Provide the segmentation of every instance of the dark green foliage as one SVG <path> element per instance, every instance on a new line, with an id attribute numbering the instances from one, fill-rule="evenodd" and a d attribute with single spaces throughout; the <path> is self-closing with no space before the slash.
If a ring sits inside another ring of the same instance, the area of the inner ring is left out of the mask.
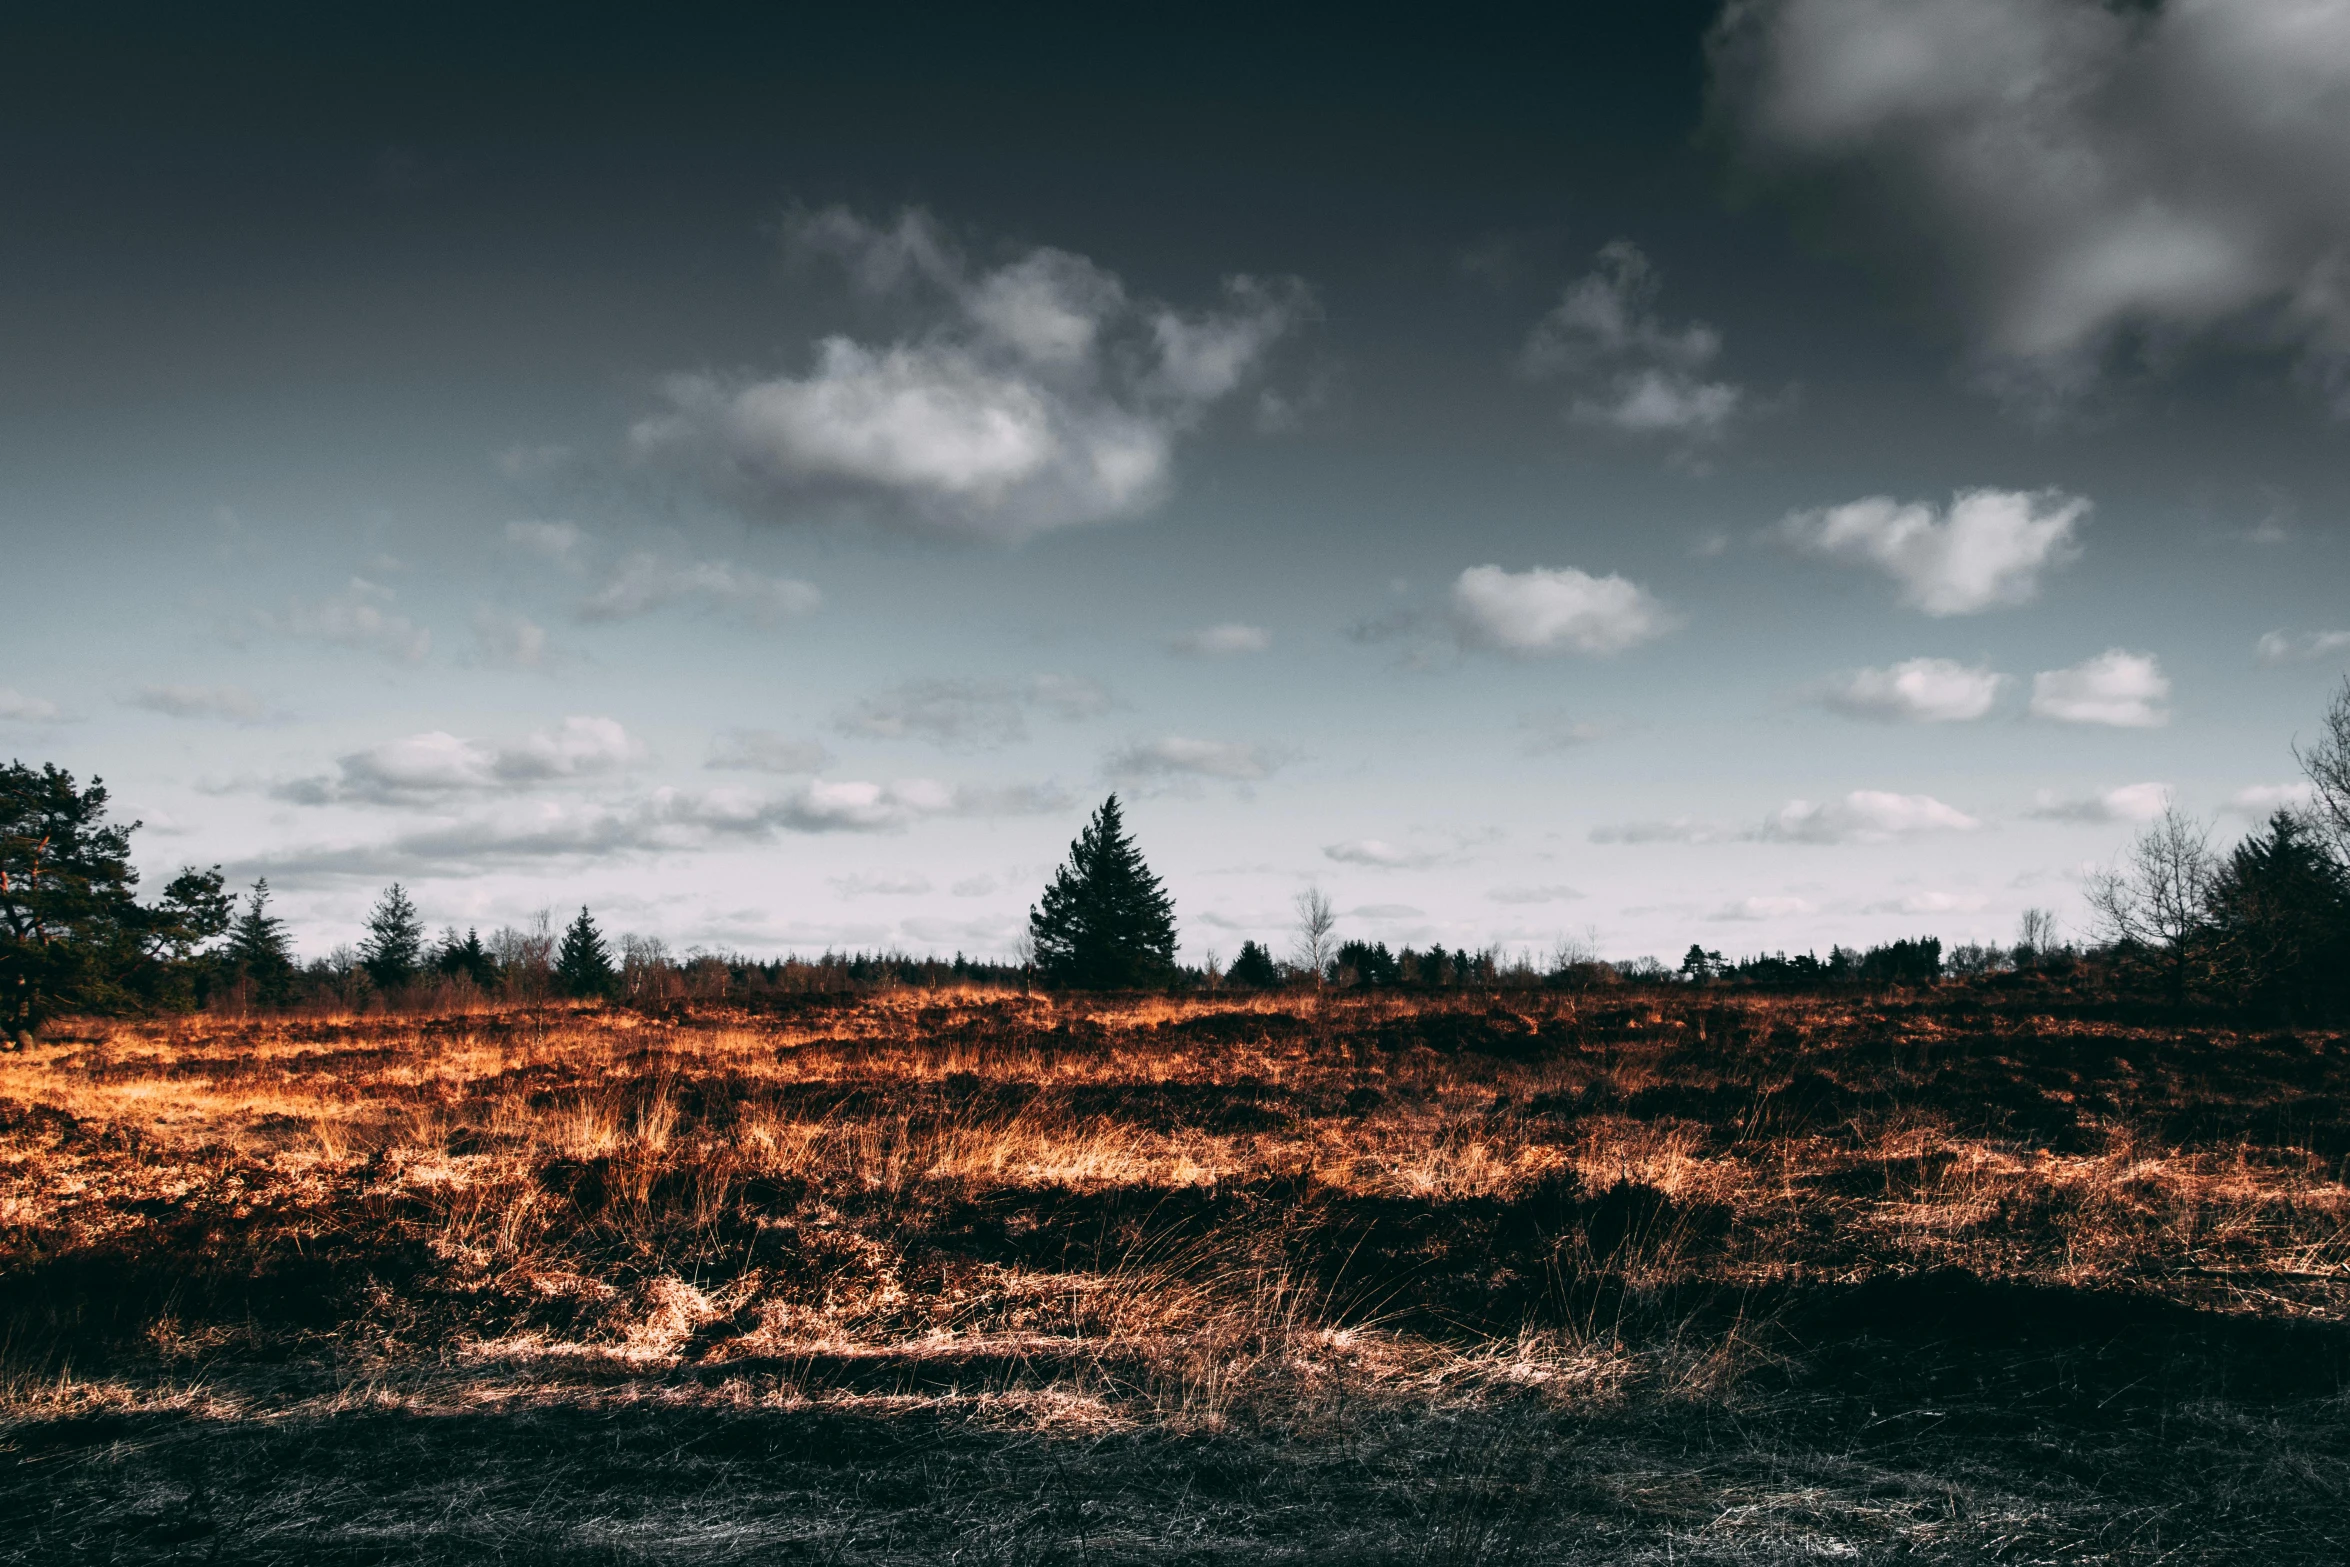
<path id="1" fill-rule="evenodd" d="M 288 999 L 295 975 L 292 949 L 284 921 L 268 913 L 269 890 L 265 878 L 254 882 L 244 907 L 231 924 L 221 958 L 230 977 L 245 980 L 255 999 L 276 1004 Z"/>
<path id="2" fill-rule="evenodd" d="M 2327 852 L 2304 819 L 2279 810 L 2263 830 L 2244 839 L 2220 868 L 2208 896 L 2207 914 L 2215 935 L 2215 963 L 2227 984 L 2241 997 L 2300 1013 L 2338 1003 L 2350 994 L 2350 874 Z"/>
<path id="3" fill-rule="evenodd" d="M 1709 951 L 1694 942 L 1682 961 L 1679 972 L 1684 981 L 1700 983 L 1724 976 L 1730 967 L 1720 951 Z"/>
<path id="4" fill-rule="evenodd" d="M 470 979 L 475 985 L 486 988 L 499 977 L 496 962 L 482 945 L 476 929 L 469 928 L 464 938 L 460 941 L 453 927 L 447 927 L 433 958 L 433 966 L 440 974 Z"/>
<path id="5" fill-rule="evenodd" d="M 1820 984 L 1827 976 L 1827 968 L 1815 954 L 1807 952 L 1791 957 L 1781 952 L 1774 954 L 1761 954 L 1739 960 L 1731 973 L 1738 981 L 1764 987 L 1798 988 Z"/>
<path id="6" fill-rule="evenodd" d="M 1366 943 L 1358 940 L 1341 943 L 1334 957 L 1331 978 L 1335 980 L 1348 973 L 1352 974 L 1354 983 L 1367 986 L 1394 986 L 1401 978 L 1398 960 L 1382 942 Z"/>
<path id="7" fill-rule="evenodd" d="M 105 821 L 108 794 L 100 779 L 78 789 L 71 774 L 48 764 L 37 771 L 19 761 L 0 771 L 0 1037 L 20 1045 L 45 1018 L 65 1009 L 109 1011 L 144 1002 L 181 1000 L 195 947 L 226 929 L 231 905 L 218 870 L 182 869 L 155 904 L 141 905 L 133 895 L 139 878 L 129 864 L 129 839 L 139 823 L 118 824 Z"/>
<path id="8" fill-rule="evenodd" d="M 1474 954 L 1465 948 L 1449 953 L 1441 944 L 1434 944 L 1424 954 L 1407 946 L 1396 951 L 1393 958 L 1397 984 L 1433 989 L 1454 985 L 1465 986 L 1492 979 L 1495 970 L 1492 954 Z"/>
<path id="9" fill-rule="evenodd" d="M 1246 940 L 1224 977 L 1227 983 L 1236 987 L 1253 988 L 1269 988 L 1280 984 L 1280 972 L 1269 950 L 1253 940 Z"/>
<path id="10" fill-rule="evenodd" d="M 1887 945 L 1871 948 L 1860 960 L 1857 977 L 1865 983 L 1908 984 L 1931 984 L 1942 976 L 1942 952 L 1940 938 L 1930 937 L 1899 940 Z"/>
<path id="11" fill-rule="evenodd" d="M 577 918 L 566 930 L 557 954 L 554 972 L 557 985 L 564 995 L 582 999 L 607 996 L 616 989 L 618 976 L 605 941 L 586 909 L 583 905 Z"/>
<path id="12" fill-rule="evenodd" d="M 1111 989 L 1161 985 L 1173 978 L 1176 937 L 1172 902 L 1125 832 L 1118 798 L 1109 795 L 1072 845 L 1070 856 L 1030 915 L 1038 967 L 1047 983 L 1064 988 Z"/>
<path id="13" fill-rule="evenodd" d="M 387 993 L 399 989 L 414 979 L 423 965 L 425 929 L 412 902 L 399 883 L 388 887 L 371 913 L 367 925 L 367 934 L 360 944 L 361 965 L 376 988 Z"/>

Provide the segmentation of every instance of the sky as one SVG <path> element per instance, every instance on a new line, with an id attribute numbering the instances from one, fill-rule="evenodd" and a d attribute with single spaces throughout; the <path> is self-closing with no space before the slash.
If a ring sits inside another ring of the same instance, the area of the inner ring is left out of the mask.
<path id="1" fill-rule="evenodd" d="M 1005 956 L 1087 812 L 1112 790 L 1175 900 L 1186 960 L 1289 942 L 1295 896 L 1323 888 L 1345 938 L 1614 956 L 2010 938 L 2027 906 L 2091 935 L 2079 883 L 2173 802 L 2228 842 L 2296 794 L 2295 760 L 2350 656 L 2350 1 L 1756 0 L 1505 13 L 1053 15 L 857 7 L 853 16 L 507 8 L 83 8 L 0 23 L 11 83 L 0 99 L 0 754 L 104 778 L 152 882 L 187 862 L 270 883 L 305 955 L 349 941 L 395 879 L 436 929 L 591 907 L 604 930 L 760 955 L 857 947 Z"/>

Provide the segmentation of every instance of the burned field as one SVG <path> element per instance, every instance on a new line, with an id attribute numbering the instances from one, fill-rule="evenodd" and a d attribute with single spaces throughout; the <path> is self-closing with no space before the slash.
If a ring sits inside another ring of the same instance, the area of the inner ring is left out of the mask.
<path id="1" fill-rule="evenodd" d="M 71 1028 L 0 1066 L 0 1275 L 7 1561 L 1777 1561 L 1782 1559 L 2339 1562 L 2350 1545 L 2350 1060 L 2338 1035 L 2184 1025 L 2022 984 L 1888 996 L 1774 998 L 1615 987 L 1582 994 L 1130 1000 L 914 992 L 651 1011 L 511 1007 L 443 1016 L 197 1018 Z"/>

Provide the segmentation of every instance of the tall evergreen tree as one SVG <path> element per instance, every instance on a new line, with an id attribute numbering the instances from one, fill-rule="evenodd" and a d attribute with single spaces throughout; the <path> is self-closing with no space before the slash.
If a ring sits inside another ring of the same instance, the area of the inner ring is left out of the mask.
<path id="1" fill-rule="evenodd" d="M 469 928 L 464 938 L 460 941 L 453 927 L 446 927 L 433 959 L 433 965 L 438 972 L 455 977 L 466 977 L 485 989 L 497 978 L 497 965 L 479 937 L 477 928 Z"/>
<path id="2" fill-rule="evenodd" d="M 366 936 L 360 944 L 361 964 L 377 989 L 390 993 L 414 978 L 423 964 L 425 929 L 410 898 L 397 882 L 385 890 L 369 917 Z"/>
<path id="3" fill-rule="evenodd" d="M 565 995 L 582 998 L 610 995 L 616 987 L 617 975 L 606 944 L 586 907 L 582 906 L 578 918 L 567 928 L 558 951 L 554 972 L 558 986 Z"/>
<path id="4" fill-rule="evenodd" d="M 240 975 L 250 983 L 257 998 L 273 1002 L 284 1001 L 290 993 L 294 971 L 293 954 L 284 921 L 267 912 L 270 894 L 265 877 L 254 882 L 243 908 L 231 924 L 223 956 L 232 974 Z"/>
<path id="5" fill-rule="evenodd" d="M 1251 938 L 1245 941 L 1225 975 L 1226 982 L 1236 987 L 1271 988 L 1280 982 L 1279 970 L 1268 949 Z"/>
<path id="6" fill-rule="evenodd" d="M 1030 914 L 1038 967 L 1049 985 L 1084 989 L 1127 988 L 1163 984 L 1173 975 L 1176 944 L 1173 903 L 1125 830 L 1119 800 L 1114 793 L 1105 800 L 1072 845 L 1069 857 Z"/>
<path id="7" fill-rule="evenodd" d="M 136 900 L 138 874 L 129 863 L 129 836 L 141 824 L 107 822 L 108 792 L 99 778 L 80 788 L 70 773 L 48 764 L 38 771 L 17 761 L 0 770 L 0 1041 L 20 1047 L 45 1018 L 62 1009 L 110 1010 L 167 993 L 173 980 L 183 978 L 196 946 L 225 930 L 232 906 L 218 870 L 182 869 L 153 905 Z"/>
<path id="8" fill-rule="evenodd" d="M 2266 1000 L 2293 1014 L 2350 999 L 2350 873 L 2325 850 L 2308 819 L 2278 810 L 2263 831 L 2249 836 L 2232 851 L 2214 879 L 2208 901 L 2219 969 L 2240 995 Z"/>

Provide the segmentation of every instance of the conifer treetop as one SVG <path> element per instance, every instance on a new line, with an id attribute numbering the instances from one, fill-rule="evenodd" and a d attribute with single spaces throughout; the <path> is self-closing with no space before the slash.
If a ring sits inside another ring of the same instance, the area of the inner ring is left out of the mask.
<path id="1" fill-rule="evenodd" d="M 1176 939 L 1173 903 L 1126 831 L 1119 799 L 1114 793 L 1104 800 L 1073 843 L 1069 857 L 1030 914 L 1038 966 L 1049 984 L 1084 989 L 1132 988 L 1163 983 L 1174 971 Z"/>
<path id="2" fill-rule="evenodd" d="M 554 976 L 565 994 L 581 998 L 609 995 L 614 988 L 617 976 L 607 945 L 584 904 L 577 918 L 567 927 L 556 957 Z"/>

